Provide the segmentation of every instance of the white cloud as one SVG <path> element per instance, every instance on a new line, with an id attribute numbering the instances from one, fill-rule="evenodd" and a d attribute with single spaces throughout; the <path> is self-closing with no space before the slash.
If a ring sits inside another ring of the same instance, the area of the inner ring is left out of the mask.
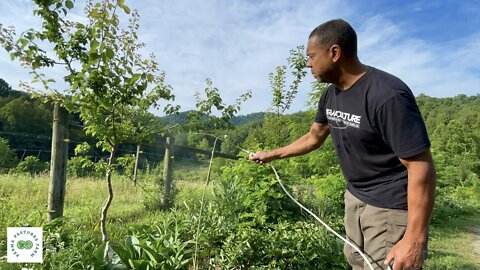
<path id="1" fill-rule="evenodd" d="M 476 56 L 480 43 L 480 34 L 474 34 L 463 39 L 454 41 L 447 44 L 436 44 L 423 40 L 409 37 L 405 29 L 400 29 L 391 22 L 381 17 L 373 17 L 366 22 L 359 32 L 360 53 L 365 63 L 378 67 L 399 77 L 407 83 L 415 94 L 425 93 L 432 96 L 443 97 L 456 95 L 462 93 L 473 96 L 479 92 L 480 78 L 476 75 L 480 70 L 478 69 L 480 62 Z M 366 39 L 366 43 L 361 41 Z"/>

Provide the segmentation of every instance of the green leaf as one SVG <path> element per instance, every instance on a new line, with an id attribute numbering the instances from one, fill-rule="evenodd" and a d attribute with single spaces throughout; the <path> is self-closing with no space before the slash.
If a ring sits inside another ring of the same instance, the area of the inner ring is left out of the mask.
<path id="1" fill-rule="evenodd" d="M 150 260 L 156 262 L 154 263 L 158 263 L 162 261 L 162 259 L 157 252 L 150 247 L 145 244 L 141 245 L 141 247 L 142 248 L 143 248 L 146 254 L 149 256 Z"/>
<path id="2" fill-rule="evenodd" d="M 72 9 L 74 7 L 74 3 L 70 0 L 67 0 L 65 4 L 68 9 Z"/>
<path id="3" fill-rule="evenodd" d="M 127 263 L 130 258 L 130 254 L 131 255 L 128 251 L 129 250 L 124 249 L 121 245 L 117 244 L 112 244 L 111 247 L 113 251 L 117 254 L 122 262 Z"/>
<path id="4" fill-rule="evenodd" d="M 93 62 L 94 64 L 99 58 L 100 60 L 100 55 L 98 53 L 94 52 L 92 53 L 90 53 L 89 57 L 89 61 Z"/>
<path id="5" fill-rule="evenodd" d="M 90 49 L 91 51 L 97 49 L 100 44 L 97 40 L 92 40 L 90 44 L 91 49 Z"/>
<path id="6" fill-rule="evenodd" d="M 28 40 L 27 40 L 23 38 L 22 38 L 18 40 L 22 45 L 22 48 L 26 46 L 28 44 Z"/>
<path id="7" fill-rule="evenodd" d="M 129 262 L 130 266 L 134 269 L 141 270 L 146 270 L 148 266 L 148 261 L 144 260 L 129 260 Z"/>
<path id="8" fill-rule="evenodd" d="M 133 74 L 131 78 L 130 78 L 128 83 L 132 85 L 136 83 L 137 81 L 141 76 L 141 74 L 136 73 L 138 74 Z"/>
<path id="9" fill-rule="evenodd" d="M 105 242 L 99 245 L 95 252 L 95 256 L 98 261 L 103 261 L 107 254 L 108 248 L 108 242 Z"/>
<path id="10" fill-rule="evenodd" d="M 130 8 L 128 6 L 124 5 L 123 8 L 123 9 L 126 14 L 130 14 Z"/>
<path id="11" fill-rule="evenodd" d="M 110 48 L 106 48 L 106 57 L 107 55 L 108 59 L 112 59 L 114 56 L 114 51 Z"/>
<path id="12" fill-rule="evenodd" d="M 140 242 L 139 241 L 137 237 L 133 236 L 128 236 L 126 240 L 127 248 L 131 249 L 135 254 L 140 254 L 140 248 L 138 246 Z"/>

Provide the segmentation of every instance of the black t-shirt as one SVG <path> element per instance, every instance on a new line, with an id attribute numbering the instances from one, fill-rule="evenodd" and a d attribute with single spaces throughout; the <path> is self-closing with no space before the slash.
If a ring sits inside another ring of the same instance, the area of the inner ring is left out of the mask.
<path id="1" fill-rule="evenodd" d="M 325 90 L 319 102 L 315 123 L 328 123 L 339 162 L 347 181 L 347 189 L 355 196 L 364 202 L 381 208 L 407 209 L 407 171 L 404 165 L 400 162 L 399 158 L 407 158 L 421 153 L 431 146 L 424 122 L 412 93 L 406 84 L 396 77 L 383 71 L 370 67 L 367 72 L 352 86 L 346 90 L 341 90 L 332 84 Z"/>

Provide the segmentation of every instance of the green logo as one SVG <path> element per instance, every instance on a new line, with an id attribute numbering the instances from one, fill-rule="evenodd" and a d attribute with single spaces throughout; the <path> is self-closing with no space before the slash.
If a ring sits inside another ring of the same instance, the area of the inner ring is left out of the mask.
<path id="1" fill-rule="evenodd" d="M 17 242 L 17 247 L 20 249 L 29 249 L 33 248 L 33 244 L 31 240 L 26 241 L 21 240 Z"/>

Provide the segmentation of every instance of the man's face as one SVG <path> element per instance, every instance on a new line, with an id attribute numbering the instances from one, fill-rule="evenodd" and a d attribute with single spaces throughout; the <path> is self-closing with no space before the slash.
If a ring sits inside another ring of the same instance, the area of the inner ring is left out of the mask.
<path id="1" fill-rule="evenodd" d="M 326 46 L 317 44 L 315 36 L 308 40 L 307 47 L 307 67 L 311 69 L 311 73 L 318 82 L 332 83 L 332 79 L 334 67 L 334 63 L 331 56 L 330 49 Z"/>

